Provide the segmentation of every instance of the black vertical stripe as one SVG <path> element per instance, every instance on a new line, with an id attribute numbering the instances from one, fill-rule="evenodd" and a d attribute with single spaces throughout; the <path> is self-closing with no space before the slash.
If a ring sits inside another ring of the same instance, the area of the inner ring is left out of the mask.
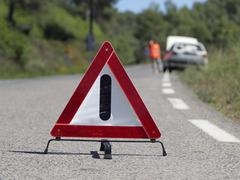
<path id="1" fill-rule="evenodd" d="M 99 115 L 102 120 L 106 121 L 110 118 L 111 114 L 111 82 L 111 77 L 109 75 L 105 74 L 101 76 L 100 81 L 100 104 Z"/>

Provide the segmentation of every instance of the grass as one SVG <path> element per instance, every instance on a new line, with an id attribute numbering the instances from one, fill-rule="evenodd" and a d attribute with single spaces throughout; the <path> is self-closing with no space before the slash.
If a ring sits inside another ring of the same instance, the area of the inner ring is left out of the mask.
<path id="1" fill-rule="evenodd" d="M 240 44 L 230 47 L 224 51 L 219 50 L 215 50 L 210 53 L 209 61 L 209 65 L 207 69 L 202 69 L 190 68 L 185 71 L 181 76 L 184 81 L 191 86 L 200 99 L 207 103 L 211 104 L 213 106 L 218 110 L 222 112 L 227 115 L 227 116 L 240 122 L 240 61 L 240 54 L 239 50 Z"/>

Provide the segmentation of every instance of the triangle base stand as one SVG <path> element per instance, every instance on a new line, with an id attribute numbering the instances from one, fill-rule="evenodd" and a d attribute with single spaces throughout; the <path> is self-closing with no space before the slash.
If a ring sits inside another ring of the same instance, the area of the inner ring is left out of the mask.
<path id="1" fill-rule="evenodd" d="M 100 151 L 103 151 L 104 153 L 104 159 L 112 159 L 111 148 L 112 147 L 110 143 L 110 142 L 127 143 L 160 143 L 160 144 L 162 148 L 162 156 L 167 156 L 167 154 L 164 146 L 162 142 L 155 139 L 150 139 L 150 141 L 143 140 L 145 141 L 139 140 L 111 140 L 103 139 L 99 140 L 87 139 L 62 139 L 61 137 L 57 137 L 53 139 L 51 139 L 49 140 L 46 147 L 44 151 L 44 154 L 48 154 L 48 152 L 49 146 L 52 141 L 69 141 L 74 142 L 72 141 L 85 142 L 99 142 L 101 143 L 100 147 Z"/>

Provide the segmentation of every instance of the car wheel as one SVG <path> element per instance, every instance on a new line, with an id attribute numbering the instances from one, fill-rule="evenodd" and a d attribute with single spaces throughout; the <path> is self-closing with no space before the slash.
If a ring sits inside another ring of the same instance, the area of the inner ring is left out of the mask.
<path id="1" fill-rule="evenodd" d="M 166 71 L 168 68 L 168 63 L 165 61 L 163 61 L 163 72 L 167 72 Z"/>
<path id="2" fill-rule="evenodd" d="M 164 66 L 163 68 L 163 72 L 166 72 L 167 68 L 167 67 Z"/>

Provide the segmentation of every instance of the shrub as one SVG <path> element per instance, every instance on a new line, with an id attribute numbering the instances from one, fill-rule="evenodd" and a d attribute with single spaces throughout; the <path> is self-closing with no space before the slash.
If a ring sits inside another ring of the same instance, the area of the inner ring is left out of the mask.
<path id="1" fill-rule="evenodd" d="M 0 44 L 0 48 L 4 53 L 6 57 L 12 59 L 19 65 L 23 68 L 28 59 L 27 57 L 28 55 L 30 46 L 29 45 L 27 40 L 25 36 L 21 34 L 14 30 L 11 30 L 8 26 L 6 22 L 2 20 L 0 20 L 1 29 L 0 34 L 0 40 L 1 38 Z"/>
<path id="2" fill-rule="evenodd" d="M 71 39 L 75 38 L 74 37 L 74 35 L 70 32 L 68 31 L 63 27 L 56 23 L 47 23 L 44 28 L 44 34 L 45 38 L 50 39 L 52 39 L 64 41 Z"/>

